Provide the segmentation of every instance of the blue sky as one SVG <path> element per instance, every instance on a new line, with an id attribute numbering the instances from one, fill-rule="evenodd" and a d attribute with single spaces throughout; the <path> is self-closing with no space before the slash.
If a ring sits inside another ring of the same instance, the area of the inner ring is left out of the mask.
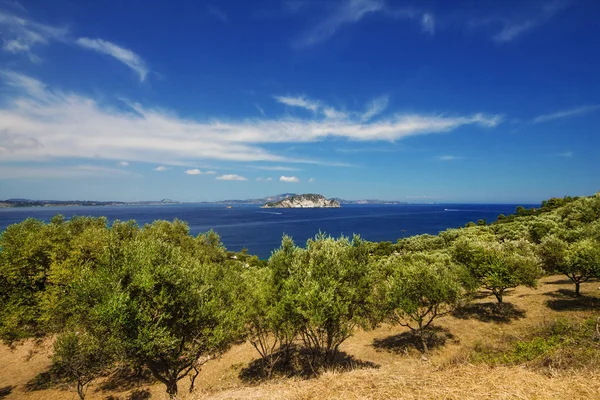
<path id="1" fill-rule="evenodd" d="M 310 192 L 351 199 L 374 198 L 415 202 L 537 202 L 552 196 L 592 194 L 600 190 L 600 99 L 599 2 L 591 0 L 496 1 L 395 1 L 373 0 L 325 1 L 282 0 L 186 2 L 104 1 L 100 2 L 0 0 L 0 198 L 20 197 L 42 199 L 144 200 L 167 198 L 195 201 L 258 197 L 285 192 Z"/>

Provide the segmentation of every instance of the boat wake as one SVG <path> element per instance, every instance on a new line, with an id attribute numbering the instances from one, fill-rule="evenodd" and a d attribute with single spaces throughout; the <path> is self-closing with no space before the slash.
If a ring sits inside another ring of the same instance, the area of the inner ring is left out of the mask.
<path id="1" fill-rule="evenodd" d="M 283 213 L 279 212 L 275 212 L 261 211 L 257 211 L 257 213 L 262 213 L 269 214 L 280 215 Z"/>

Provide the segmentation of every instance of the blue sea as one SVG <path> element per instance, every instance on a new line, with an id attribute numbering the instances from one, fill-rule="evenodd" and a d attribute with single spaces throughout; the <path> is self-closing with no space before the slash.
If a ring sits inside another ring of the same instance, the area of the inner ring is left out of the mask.
<path id="1" fill-rule="evenodd" d="M 109 221 L 135 219 L 140 226 L 158 219 L 171 220 L 176 218 L 187 222 L 193 235 L 210 230 L 217 231 L 228 250 L 236 251 L 247 248 L 250 253 L 265 259 L 279 246 L 284 233 L 293 237 L 297 245 L 304 245 L 307 239 L 322 231 L 334 236 L 358 234 L 368 241 L 395 241 L 399 238 L 425 233 L 434 234 L 446 229 L 460 227 L 469 222 L 484 219 L 492 223 L 500 213 L 507 215 L 515 212 L 516 204 L 465 204 L 397 205 L 345 205 L 341 208 L 299 209 L 262 209 L 257 205 L 235 205 L 229 209 L 220 204 L 179 204 L 175 205 L 141 206 L 51 207 L 27 208 L 0 208 L 0 231 L 10 225 L 31 217 L 48 222 L 57 213 L 69 218 L 75 215 L 96 216 L 106 216 Z"/>

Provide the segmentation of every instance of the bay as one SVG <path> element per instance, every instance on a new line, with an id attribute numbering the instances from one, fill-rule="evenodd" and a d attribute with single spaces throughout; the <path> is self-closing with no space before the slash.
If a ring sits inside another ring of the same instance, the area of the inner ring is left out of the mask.
<path id="1" fill-rule="evenodd" d="M 425 233 L 435 234 L 448 228 L 456 228 L 483 218 L 492 223 L 500 213 L 507 215 L 515 212 L 516 204 L 475 204 L 345 205 L 341 208 L 293 209 L 262 209 L 257 205 L 235 205 L 231 209 L 221 204 L 177 204 L 150 206 L 126 206 L 10 208 L 0 209 L 0 231 L 5 229 L 8 225 L 20 222 L 29 217 L 48 222 L 55 214 L 61 214 L 68 218 L 78 215 L 107 217 L 108 221 L 135 219 L 140 226 L 160 219 L 171 220 L 176 218 L 187 222 L 193 235 L 212 229 L 219 234 L 228 250 L 238 251 L 246 247 L 250 253 L 266 259 L 279 245 L 283 234 L 291 235 L 299 246 L 320 231 L 334 236 L 358 234 L 368 241 L 395 241 L 399 238 Z"/>

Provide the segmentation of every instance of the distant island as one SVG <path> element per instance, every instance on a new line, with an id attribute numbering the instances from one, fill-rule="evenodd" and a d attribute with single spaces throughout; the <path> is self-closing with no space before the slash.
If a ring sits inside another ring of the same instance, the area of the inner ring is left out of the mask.
<path id="1" fill-rule="evenodd" d="M 256 198 L 241 200 L 243 199 L 233 199 L 211 202 L 205 202 L 203 203 L 220 204 L 255 204 L 262 205 L 266 203 L 275 202 L 295 196 L 299 195 L 295 193 L 284 193 L 261 198 Z M 380 204 L 409 204 L 405 202 L 384 200 L 372 199 L 348 200 L 337 197 L 331 199 L 338 201 L 340 205 L 351 204 L 367 205 Z"/>
<path id="2" fill-rule="evenodd" d="M 66 201 L 54 200 L 41 200 L 19 199 L 8 199 L 0 202 L 0 208 L 19 207 L 42 207 L 75 206 L 125 206 L 148 205 L 159 205 L 182 204 L 179 202 L 168 199 L 164 199 L 157 201 L 142 201 L 132 202 L 110 201 L 70 200 Z"/>
<path id="3" fill-rule="evenodd" d="M 319 194 L 303 194 L 301 195 L 294 195 L 277 201 L 265 203 L 261 208 L 337 208 L 341 207 L 340 202 L 335 199 L 328 199 Z"/>

